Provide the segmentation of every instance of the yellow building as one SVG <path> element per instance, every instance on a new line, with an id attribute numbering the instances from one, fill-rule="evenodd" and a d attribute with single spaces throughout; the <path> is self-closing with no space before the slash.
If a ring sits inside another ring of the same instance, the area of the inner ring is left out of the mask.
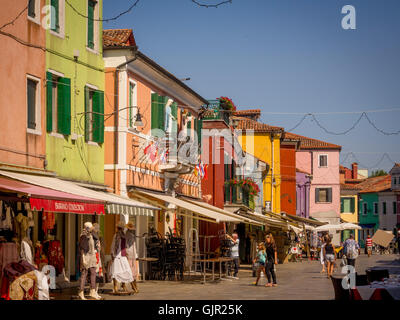
<path id="1" fill-rule="evenodd" d="M 343 221 L 355 224 L 358 224 L 359 220 L 358 219 L 358 188 L 356 185 L 346 184 L 341 184 L 341 194 L 340 198 L 341 202 L 341 212 L 340 216 Z M 343 230 L 342 233 L 342 241 L 347 239 L 352 231 L 348 230 Z M 358 240 L 358 232 L 355 231 L 355 240 L 359 241 Z"/>
<path id="2" fill-rule="evenodd" d="M 263 203 L 266 210 L 276 213 L 280 213 L 281 209 L 281 186 L 280 163 L 280 139 L 284 128 L 271 126 L 261 123 L 257 121 L 260 115 L 260 110 L 243 110 L 236 112 L 236 116 L 232 118 L 238 123 L 236 127 L 238 139 L 244 151 L 267 163 L 267 169 L 263 176 L 263 186 L 262 190 L 263 196 Z"/>

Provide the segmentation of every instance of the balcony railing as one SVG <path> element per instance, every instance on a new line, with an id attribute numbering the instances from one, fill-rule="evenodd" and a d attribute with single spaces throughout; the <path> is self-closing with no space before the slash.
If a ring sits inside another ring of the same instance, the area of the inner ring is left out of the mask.
<path id="1" fill-rule="evenodd" d="M 244 205 L 253 210 L 255 209 L 255 203 L 254 198 L 250 197 L 249 191 L 246 190 L 240 187 L 236 186 L 225 185 L 224 188 L 224 202 L 228 204 L 233 204 Z"/>
<path id="2" fill-rule="evenodd" d="M 220 104 L 218 100 L 210 100 L 208 109 L 204 114 L 204 120 L 223 120 L 229 127 L 230 112 L 224 110 L 220 108 Z"/>

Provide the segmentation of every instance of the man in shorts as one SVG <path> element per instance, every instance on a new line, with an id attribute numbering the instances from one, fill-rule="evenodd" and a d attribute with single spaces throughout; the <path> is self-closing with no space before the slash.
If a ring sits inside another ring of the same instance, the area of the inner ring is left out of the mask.
<path id="1" fill-rule="evenodd" d="M 370 235 L 368 235 L 366 240 L 366 244 L 368 256 L 369 258 L 372 254 L 372 237 L 371 239 Z"/>

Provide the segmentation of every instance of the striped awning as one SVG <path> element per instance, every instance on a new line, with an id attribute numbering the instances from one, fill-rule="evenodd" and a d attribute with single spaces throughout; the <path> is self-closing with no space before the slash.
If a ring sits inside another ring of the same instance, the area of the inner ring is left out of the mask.
<path id="1" fill-rule="evenodd" d="M 155 210 L 160 210 L 157 208 L 152 208 L 149 206 L 148 208 L 138 207 L 129 206 L 112 203 L 111 204 L 107 204 L 107 213 L 110 214 L 119 214 L 135 216 L 149 216 L 153 217 L 154 215 Z"/>

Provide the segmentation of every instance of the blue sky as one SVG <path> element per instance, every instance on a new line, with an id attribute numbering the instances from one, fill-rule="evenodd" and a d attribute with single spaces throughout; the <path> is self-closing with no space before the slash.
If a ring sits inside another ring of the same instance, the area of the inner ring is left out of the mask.
<path id="1" fill-rule="evenodd" d="M 191 77 L 187 84 L 208 100 L 222 95 L 231 97 L 240 109 L 251 107 L 262 108 L 262 121 L 269 124 L 281 126 L 288 130 L 297 124 L 303 115 L 271 114 L 267 112 L 294 113 L 314 113 L 341 112 L 400 108 L 400 0 L 235 0 L 218 8 L 201 8 L 187 0 L 141 0 L 133 10 L 116 21 L 103 24 L 105 28 L 132 28 L 140 50 L 180 78 Z M 356 160 L 349 152 L 354 152 L 362 168 L 376 166 L 388 170 L 392 167 L 392 160 L 400 163 L 400 135 L 387 136 L 377 132 L 364 118 L 355 129 L 346 135 L 328 135 L 308 117 L 294 132 L 303 135 L 342 145 L 341 158 L 345 166 Z M 316 115 L 320 123 L 330 131 L 340 132 L 350 128 L 360 114 Z M 388 132 L 400 131 L 400 110 L 396 111 L 367 114 L 376 126 Z M 341 8 L 348 3 L 356 8 L 357 30 L 343 30 L 341 26 Z M 133 1 L 123 0 L 104 0 L 104 18 L 109 18 L 127 9 Z M 211 1 L 203 0 L 203 3 L 218 3 Z M 389 155 L 379 161 L 385 152 Z"/>

